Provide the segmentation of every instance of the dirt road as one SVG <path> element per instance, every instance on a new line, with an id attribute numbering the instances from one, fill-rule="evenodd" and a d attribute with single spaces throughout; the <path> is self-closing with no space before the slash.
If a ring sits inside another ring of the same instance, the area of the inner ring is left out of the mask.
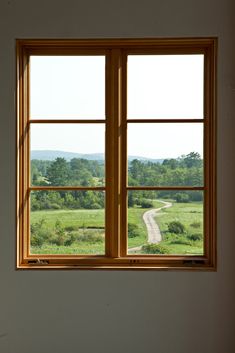
<path id="1" fill-rule="evenodd" d="M 148 211 L 146 211 L 143 215 L 143 219 L 145 223 L 147 229 L 148 237 L 148 243 L 155 243 L 155 244 L 159 243 L 162 239 L 162 238 L 159 227 L 154 218 L 159 211 L 165 208 L 168 208 L 172 206 L 172 203 L 160 200 L 157 200 L 165 205 L 161 207 L 156 209 L 152 209 Z M 129 249 L 128 248 L 128 253 L 135 253 L 141 250 L 142 246 L 141 246 L 133 248 Z"/>
<path id="2" fill-rule="evenodd" d="M 164 204 L 165 205 L 157 209 L 153 209 L 145 212 L 143 216 L 143 219 L 145 223 L 147 228 L 148 238 L 148 243 L 159 243 L 162 239 L 159 227 L 154 218 L 159 211 L 165 208 L 168 208 L 172 206 L 172 203 L 158 200 Z"/>

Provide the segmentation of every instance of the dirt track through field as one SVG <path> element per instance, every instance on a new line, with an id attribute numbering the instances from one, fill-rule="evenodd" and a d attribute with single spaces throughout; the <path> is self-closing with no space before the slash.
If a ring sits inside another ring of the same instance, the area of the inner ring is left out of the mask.
<path id="1" fill-rule="evenodd" d="M 155 243 L 155 244 L 159 243 L 162 239 L 162 238 L 159 227 L 154 218 L 159 211 L 165 208 L 168 208 L 172 206 L 172 203 L 163 201 L 159 201 L 161 202 L 165 205 L 157 209 L 153 209 L 148 211 L 144 213 L 143 218 L 144 221 L 146 225 L 148 234 L 148 243 Z"/>
<path id="2" fill-rule="evenodd" d="M 143 219 L 145 223 L 147 229 L 148 237 L 148 243 L 152 243 L 156 244 L 160 242 L 162 239 L 161 233 L 159 227 L 154 218 L 159 211 L 165 208 L 168 208 L 172 206 L 172 203 L 160 200 L 157 201 L 164 203 L 163 204 L 165 205 L 161 207 L 156 209 L 152 209 L 148 211 L 146 211 L 143 215 Z M 135 252 L 141 250 L 141 246 L 133 248 L 132 248 L 128 250 L 128 254 L 129 253 Z"/>

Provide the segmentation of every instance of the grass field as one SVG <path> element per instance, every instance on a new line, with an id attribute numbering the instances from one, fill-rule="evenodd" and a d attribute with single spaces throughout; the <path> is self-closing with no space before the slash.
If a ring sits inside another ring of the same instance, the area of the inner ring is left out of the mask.
<path id="1" fill-rule="evenodd" d="M 92 210 L 88 210 L 80 209 L 78 210 L 49 210 L 37 211 L 31 212 L 31 224 L 35 223 L 39 221 L 43 218 L 47 222 L 48 227 L 53 227 L 56 221 L 59 220 L 61 221 L 64 227 L 86 227 L 84 228 L 90 227 L 99 228 L 104 227 L 104 209 Z"/>
<path id="2" fill-rule="evenodd" d="M 104 214 L 104 209 L 94 210 L 83 210 L 47 210 L 31 212 L 31 226 L 44 220 L 44 228 L 46 227 L 48 233 L 51 233 L 53 238 L 53 234 L 56 222 L 60 222 L 61 227 L 65 233 L 74 235 L 75 240 L 71 245 L 67 246 L 63 245 L 51 244 L 49 242 L 45 242 L 40 246 L 31 246 L 31 254 L 98 254 L 100 255 L 105 253 L 104 236 L 103 238 L 105 225 Z M 84 237 L 87 241 L 81 241 Z"/>
<path id="3" fill-rule="evenodd" d="M 48 230 L 52 231 L 57 221 L 60 221 L 64 229 L 67 230 L 77 231 L 79 234 L 86 233 L 92 234 L 97 231 L 104 229 L 105 220 L 104 219 L 104 209 L 100 210 L 47 210 L 31 212 L 31 226 L 39 222 L 43 219 Z M 79 254 L 104 254 L 104 244 L 92 242 L 85 242 L 75 243 L 70 246 L 57 246 L 50 244 L 44 244 L 40 246 L 31 246 L 31 254 L 75 254 L 79 252 Z M 144 244 L 147 238 L 147 233 L 145 225 L 143 221 L 143 214 L 147 209 L 135 208 L 128 209 L 128 222 L 131 223 L 138 224 L 139 228 L 139 236 L 135 238 L 131 238 L 129 241 L 129 245 L 133 247 Z"/>
<path id="4" fill-rule="evenodd" d="M 104 227 L 105 223 L 104 218 L 104 209 L 98 210 L 47 210 L 31 212 L 31 227 L 37 226 L 43 219 L 43 227 L 51 234 L 52 238 L 55 237 L 55 225 L 59 222 L 60 228 L 57 232 L 57 243 L 53 244 L 48 241 L 43 242 L 40 246 L 31 246 L 31 254 L 104 254 Z M 164 240 L 160 243 L 167 248 L 167 253 L 172 254 L 202 254 L 203 250 L 203 245 L 202 241 L 192 241 L 187 238 L 187 235 L 203 232 L 203 220 L 202 203 L 173 203 L 173 207 L 166 209 L 162 209 L 156 217 L 156 221 L 159 227 Z M 147 243 L 147 230 L 143 220 L 143 214 L 148 210 L 140 207 L 128 208 L 128 224 L 133 224 L 137 226 L 137 235 L 128 238 L 128 248 L 138 247 Z M 173 221 L 180 221 L 185 227 L 185 234 L 179 235 L 175 235 L 168 232 L 168 224 Z M 72 235 L 75 239 L 70 245 L 63 245 L 63 236 L 59 234 L 62 230 L 65 235 L 65 238 Z M 154 208 L 158 208 L 164 205 L 156 199 L 154 202 Z"/>
<path id="5" fill-rule="evenodd" d="M 85 254 L 94 255 L 103 255 L 105 254 L 104 243 L 103 244 L 97 243 L 84 243 L 80 245 L 76 242 L 69 246 L 57 246 L 53 244 L 44 244 L 40 247 L 31 247 L 31 254 L 49 254 L 68 255 L 87 255 Z"/>
<path id="6" fill-rule="evenodd" d="M 159 213 L 155 218 L 156 221 L 159 226 L 163 239 L 160 245 L 166 246 L 169 250 L 169 254 L 194 254 L 194 255 L 203 253 L 203 240 L 191 241 L 187 236 L 194 234 L 203 234 L 203 206 L 202 202 L 184 203 L 176 203 L 172 200 L 168 200 L 173 204 L 171 208 L 162 209 Z M 177 236 L 168 232 L 168 224 L 173 221 L 178 221 L 184 225 L 185 229 L 185 233 Z"/>

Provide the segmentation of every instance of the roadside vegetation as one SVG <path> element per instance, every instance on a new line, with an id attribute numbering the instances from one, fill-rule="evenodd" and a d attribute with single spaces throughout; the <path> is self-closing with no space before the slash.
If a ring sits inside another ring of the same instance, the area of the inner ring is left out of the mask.
<path id="1" fill-rule="evenodd" d="M 161 234 L 163 239 L 159 245 L 161 249 L 161 254 L 185 254 L 183 255 L 199 254 L 203 254 L 203 209 L 202 202 L 179 203 L 175 200 L 169 200 L 173 203 L 171 208 L 162 209 L 160 213 L 156 215 L 155 219 L 160 228 Z M 158 248 L 155 244 L 155 248 L 153 245 L 153 253 L 158 252 Z M 151 246 L 148 247 L 148 253 L 151 253 Z"/>

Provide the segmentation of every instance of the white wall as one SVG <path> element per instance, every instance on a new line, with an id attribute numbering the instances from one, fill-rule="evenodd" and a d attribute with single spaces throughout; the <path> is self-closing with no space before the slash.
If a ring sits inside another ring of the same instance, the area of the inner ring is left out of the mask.
<path id="1" fill-rule="evenodd" d="M 234 321 L 235 317 L 234 255 L 235 247 L 234 220 L 234 182 L 235 178 L 234 155 L 235 144 L 234 140 L 235 122 L 234 110 L 235 90 L 235 58 L 233 22 L 234 16 L 233 0 L 85 0 L 0 0 L 0 7 L 0 195 L 0 353 L 76 353 L 111 353 L 156 353 L 235 353 Z M 15 95 L 15 38 L 30 38 L 147 37 L 182 36 L 219 36 L 218 77 L 218 271 L 213 273 L 205 272 L 191 272 L 71 271 L 15 271 L 15 264 Z"/>

